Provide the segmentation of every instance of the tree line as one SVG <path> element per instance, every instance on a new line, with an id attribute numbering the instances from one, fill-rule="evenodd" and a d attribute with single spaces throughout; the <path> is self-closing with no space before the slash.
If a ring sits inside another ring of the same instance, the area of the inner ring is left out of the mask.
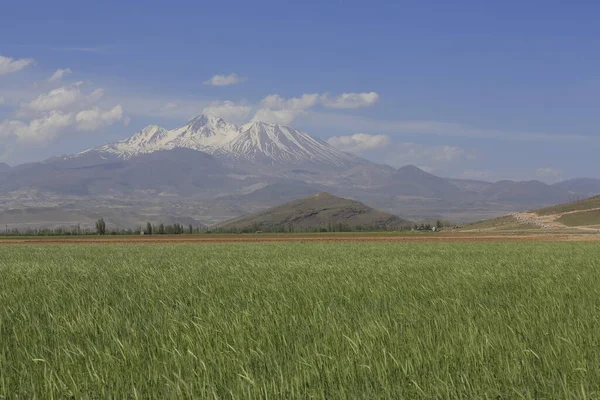
<path id="1" fill-rule="evenodd" d="M 7 225 L 4 234 L 8 236 L 73 236 L 96 235 L 175 235 L 190 234 L 233 233 L 237 234 L 262 232 L 267 233 L 300 233 L 357 232 L 405 231 L 409 230 L 422 231 L 430 231 L 434 225 L 438 230 L 444 227 L 444 223 L 438 220 L 435 225 L 425 223 L 410 225 L 401 225 L 393 227 L 376 225 L 362 225 L 354 226 L 341 222 L 331 222 L 315 227 L 304 227 L 286 224 L 267 226 L 260 224 L 256 224 L 246 227 L 211 228 L 203 226 L 184 225 L 179 223 L 169 224 L 154 224 L 147 222 L 145 226 L 139 226 L 133 229 L 127 228 L 109 227 L 103 218 L 99 218 L 95 223 L 95 228 L 83 228 L 79 225 L 69 228 L 62 227 L 52 228 L 15 228 L 9 229 Z"/>
<path id="2" fill-rule="evenodd" d="M 72 227 L 40 228 L 10 228 L 6 226 L 2 233 L 7 236 L 75 236 L 98 235 L 141 235 L 142 233 L 146 235 L 161 234 L 169 235 L 186 234 L 198 234 L 205 233 L 207 229 L 201 226 L 194 226 L 190 224 L 187 226 L 178 223 L 170 224 L 153 224 L 148 222 L 145 227 L 139 226 L 135 228 L 120 228 L 117 226 L 108 226 L 104 218 L 100 218 L 95 223 L 93 228 L 90 227 L 82 228 L 80 224 Z"/>

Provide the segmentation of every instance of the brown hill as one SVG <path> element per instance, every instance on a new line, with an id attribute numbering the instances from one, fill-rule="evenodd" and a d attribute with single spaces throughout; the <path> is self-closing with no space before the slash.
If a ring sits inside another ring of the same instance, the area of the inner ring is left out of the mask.
<path id="1" fill-rule="evenodd" d="M 371 208 L 359 202 L 334 196 L 325 192 L 321 192 L 314 195 L 277 206 L 260 212 L 239 217 L 214 225 L 213 228 L 217 230 L 248 231 L 280 231 L 284 230 L 301 231 L 310 231 L 323 229 L 334 230 L 362 229 L 367 230 L 395 230 L 410 227 L 412 222 L 391 214 Z"/>

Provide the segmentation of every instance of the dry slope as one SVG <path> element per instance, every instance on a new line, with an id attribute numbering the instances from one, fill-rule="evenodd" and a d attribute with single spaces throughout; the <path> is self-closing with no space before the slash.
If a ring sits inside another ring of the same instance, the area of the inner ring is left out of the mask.
<path id="1" fill-rule="evenodd" d="M 521 229 L 543 229 L 562 230 L 567 229 L 591 232 L 600 232 L 600 196 L 596 196 L 588 199 L 578 201 L 526 212 L 515 212 L 499 218 L 478 222 L 465 226 L 465 231 L 523 230 Z"/>

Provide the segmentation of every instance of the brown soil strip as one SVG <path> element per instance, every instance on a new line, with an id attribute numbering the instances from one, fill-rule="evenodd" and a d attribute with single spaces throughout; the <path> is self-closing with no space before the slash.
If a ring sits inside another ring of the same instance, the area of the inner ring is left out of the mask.
<path id="1" fill-rule="evenodd" d="M 302 242 L 385 242 L 389 243 L 454 242 L 554 242 L 577 241 L 600 241 L 600 234 L 488 234 L 441 233 L 437 234 L 411 235 L 287 235 L 234 235 L 170 236 L 86 237 L 60 238 L 46 237 L 40 238 L 36 237 L 28 238 L 0 238 L 0 245 L 42 245 L 113 244 L 217 244 L 240 243 L 269 243 Z"/>

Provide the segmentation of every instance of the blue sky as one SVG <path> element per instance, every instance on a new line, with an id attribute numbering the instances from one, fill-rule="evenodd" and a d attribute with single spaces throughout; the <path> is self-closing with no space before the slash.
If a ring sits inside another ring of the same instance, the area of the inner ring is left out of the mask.
<path id="1" fill-rule="evenodd" d="M 407 1 L 403 2 L 357 1 L 223 1 L 219 2 L 177 1 L 82 2 L 78 1 L 21 1 L 2 5 L 0 27 L 0 160 L 12 164 L 39 160 L 124 138 L 152 122 L 172 129 L 201 112 L 213 113 L 240 124 L 254 118 L 289 124 L 374 161 L 393 165 L 416 164 L 439 175 L 483 179 L 540 179 L 548 182 L 583 176 L 600 178 L 597 155 L 600 151 L 600 23 L 600 5 L 593 2 L 523 1 L 486 2 L 476 1 Z"/>

